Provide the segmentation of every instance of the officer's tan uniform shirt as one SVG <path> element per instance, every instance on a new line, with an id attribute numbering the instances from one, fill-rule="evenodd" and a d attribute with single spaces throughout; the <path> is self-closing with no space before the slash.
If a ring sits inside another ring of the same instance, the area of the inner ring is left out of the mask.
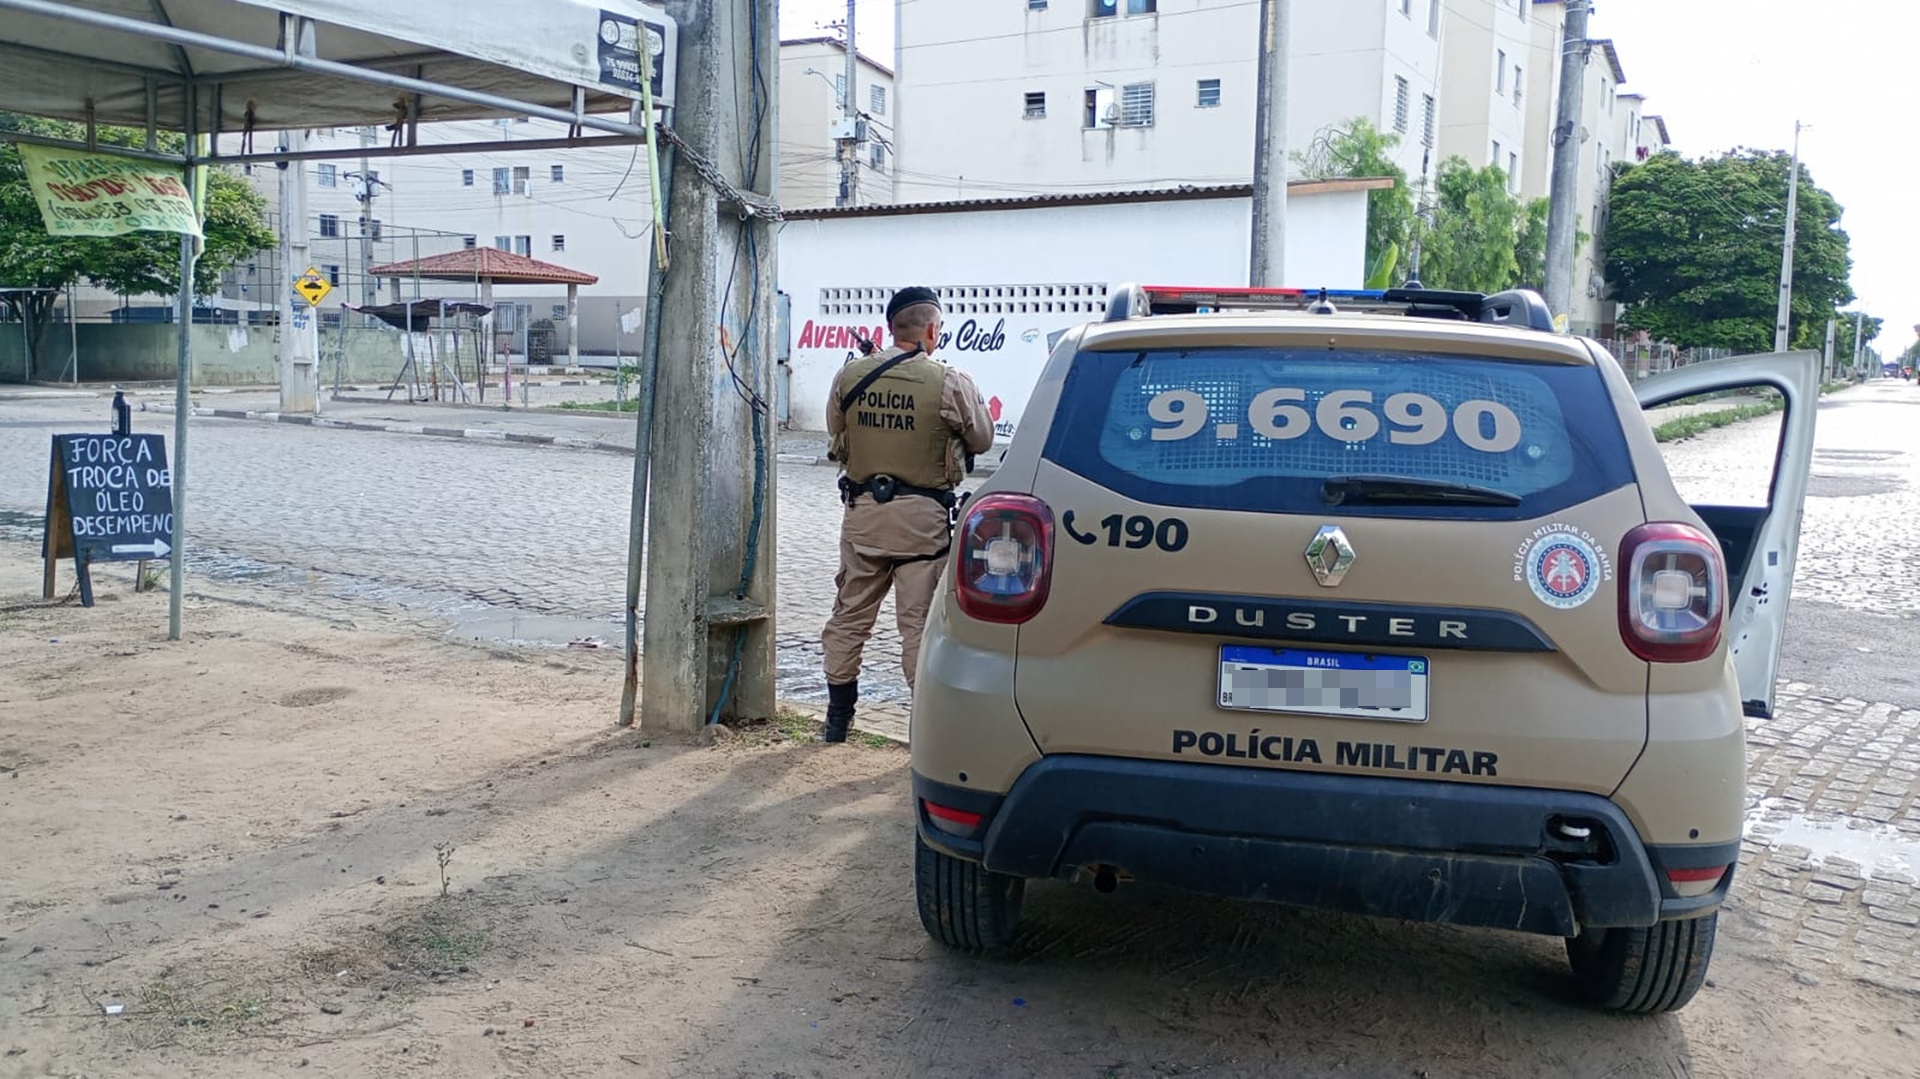
<path id="1" fill-rule="evenodd" d="M 937 556 L 949 543 L 948 511 L 935 499 L 902 493 L 883 505 L 864 493 L 845 512 L 841 535 L 841 554 L 835 610 L 823 633 L 827 681 L 837 685 L 857 680 L 863 646 L 889 586 L 893 587 L 904 671 L 911 687 L 925 616 L 945 560 Z M 826 409 L 827 428 L 840 464 L 857 480 L 884 473 L 911 483 L 945 473 L 945 483 L 915 483 L 920 486 L 953 486 L 965 477 L 964 454 L 989 450 L 994 434 L 991 417 L 972 378 L 925 356 L 905 360 L 869 386 L 868 394 L 896 394 L 903 383 L 929 384 L 940 374 L 938 411 L 922 406 L 920 416 L 935 414 L 945 437 L 922 439 L 926 454 L 940 454 L 944 460 L 878 462 L 862 458 L 863 430 L 850 423 L 839 402 L 872 364 L 849 364 L 835 380 Z M 905 351 L 894 346 L 873 358 L 884 361 Z M 891 378 L 897 371 L 907 378 Z"/>

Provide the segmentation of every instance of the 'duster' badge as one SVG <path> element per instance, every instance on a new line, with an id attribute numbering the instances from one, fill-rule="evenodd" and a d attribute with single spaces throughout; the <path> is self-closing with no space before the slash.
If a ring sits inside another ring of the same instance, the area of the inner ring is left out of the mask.
<path id="1" fill-rule="evenodd" d="M 1525 557 L 1524 574 L 1531 591 L 1541 602 L 1558 609 L 1572 609 L 1584 604 L 1594 596 L 1604 576 L 1602 556 L 1589 541 L 1573 531 L 1552 530 L 1535 538 Z"/>

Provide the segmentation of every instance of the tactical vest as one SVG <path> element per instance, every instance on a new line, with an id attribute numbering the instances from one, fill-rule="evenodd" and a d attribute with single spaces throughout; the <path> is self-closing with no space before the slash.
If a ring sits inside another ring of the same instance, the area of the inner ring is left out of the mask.
<path id="1" fill-rule="evenodd" d="M 874 381 L 845 407 L 843 440 L 834 453 L 849 479 L 859 484 L 882 474 L 913 487 L 950 488 L 965 478 L 953 463 L 954 433 L 947 429 L 939 414 L 948 368 L 922 355 L 898 364 Z M 831 391 L 838 397 L 850 391 L 866 374 L 900 352 L 890 349 L 848 364 L 842 370 Z"/>

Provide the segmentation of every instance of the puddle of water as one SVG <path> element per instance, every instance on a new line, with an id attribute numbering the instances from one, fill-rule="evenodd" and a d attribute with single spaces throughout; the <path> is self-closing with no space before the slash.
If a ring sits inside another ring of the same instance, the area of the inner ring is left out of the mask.
<path id="1" fill-rule="evenodd" d="M 1870 879 L 1877 873 L 1896 872 L 1920 877 L 1920 838 L 1889 825 L 1867 824 L 1843 819 L 1817 820 L 1793 809 L 1791 803 L 1769 798 L 1749 811 L 1744 834 L 1776 850 L 1785 845 L 1807 848 L 1815 861 L 1834 856 L 1860 865 Z"/>
<path id="2" fill-rule="evenodd" d="M 624 623 L 560 616 L 529 614 L 499 609 L 457 615 L 447 635 L 458 638 L 495 641 L 515 646 L 564 647 L 571 641 L 587 638 L 600 638 L 603 649 L 621 650 L 624 640 Z"/>

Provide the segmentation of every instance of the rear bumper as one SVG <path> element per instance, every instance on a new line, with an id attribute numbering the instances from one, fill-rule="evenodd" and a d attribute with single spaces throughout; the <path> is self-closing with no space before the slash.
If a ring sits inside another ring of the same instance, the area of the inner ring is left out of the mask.
<path id="1" fill-rule="evenodd" d="M 1739 841 L 1677 847 L 1647 847 L 1620 808 L 1604 797 L 1575 792 L 1078 755 L 1048 756 L 1025 770 L 1004 797 L 913 778 L 920 833 L 930 845 L 993 871 L 1027 878 L 1066 877 L 1087 866 L 1112 866 L 1138 878 L 1218 895 L 1413 920 L 1570 936 L 1587 927 L 1637 926 L 1705 913 L 1720 905 L 1731 882 Z M 1713 890 L 1701 896 L 1679 897 L 1665 880 L 1669 868 L 1729 865 Z M 968 835 L 956 835 L 951 820 L 938 825 L 927 815 L 927 802 L 981 818 Z M 1567 840 L 1550 826 L 1562 821 L 1585 825 L 1593 834 L 1585 843 Z"/>

